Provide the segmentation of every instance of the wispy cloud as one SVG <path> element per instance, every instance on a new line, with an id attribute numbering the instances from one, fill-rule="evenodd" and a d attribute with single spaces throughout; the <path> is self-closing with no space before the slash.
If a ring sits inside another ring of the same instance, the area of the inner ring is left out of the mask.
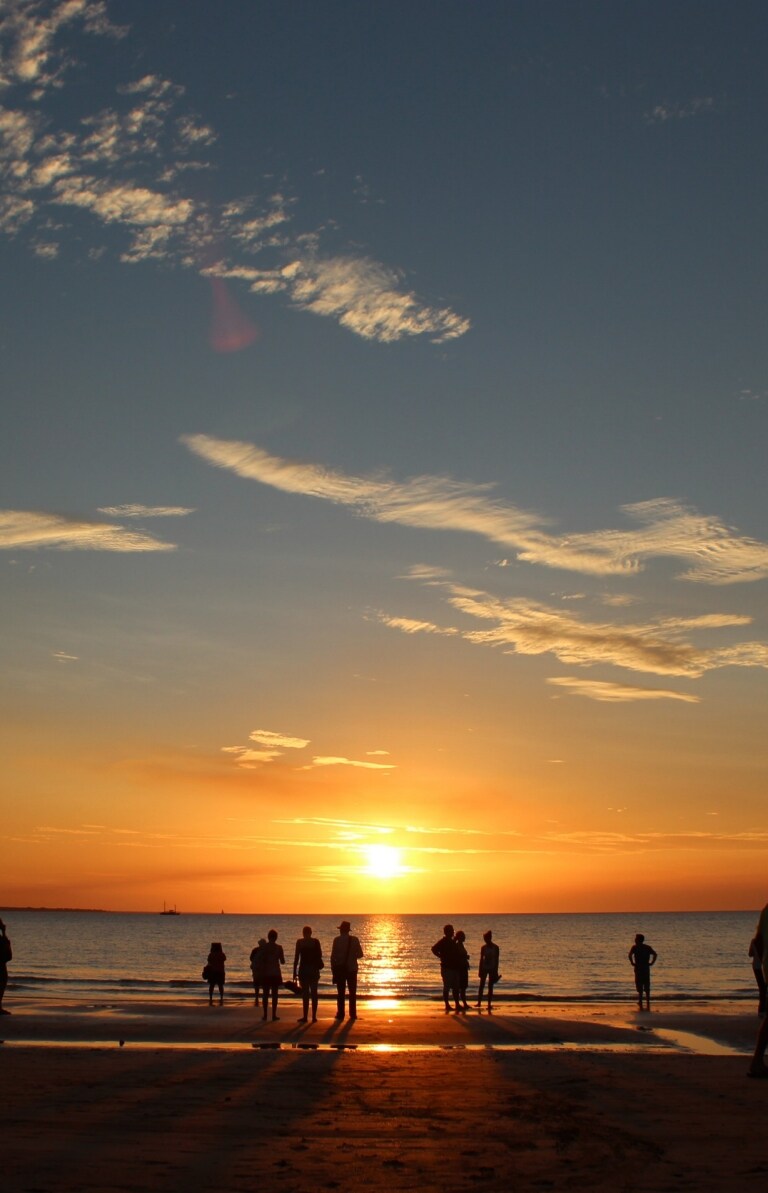
<path id="1" fill-rule="evenodd" d="M 194 508 L 185 507 L 147 506 L 139 504 L 127 504 L 113 506 L 99 507 L 99 512 L 109 516 L 121 518 L 144 518 L 167 517 L 179 517 L 186 516 L 194 512 Z"/>
<path id="2" fill-rule="evenodd" d="M 648 688 L 602 681 L 588 680 L 575 677 L 553 677 L 546 680 L 548 684 L 564 689 L 570 694 L 584 697 L 600 702 L 622 703 L 643 700 L 652 700 L 669 699 L 698 704 L 700 698 L 694 695 L 661 688 Z"/>
<path id="3" fill-rule="evenodd" d="M 35 549 L 48 548 L 60 550 L 95 550 L 121 552 L 170 551 L 177 549 L 175 544 L 165 542 L 145 532 L 129 530 L 122 526 L 41 512 L 0 510 L 0 549 Z"/>
<path id="4" fill-rule="evenodd" d="M 318 767 L 341 766 L 374 770 L 388 770 L 395 769 L 394 764 L 368 762 L 364 761 L 349 759 L 341 756 L 316 756 L 312 758 L 312 763 L 301 769 L 310 769 Z"/>
<path id="5" fill-rule="evenodd" d="M 249 734 L 249 739 L 265 746 L 283 749 L 303 749 L 309 744 L 309 740 L 293 736 L 289 736 L 278 732 L 262 729 L 256 729 Z"/>
<path id="6" fill-rule="evenodd" d="M 672 102 L 666 101 L 658 104 L 645 114 L 646 123 L 665 123 L 669 121 L 677 121 L 715 112 L 715 101 L 713 97 L 697 97 L 684 102 Z"/>
<path id="7" fill-rule="evenodd" d="M 221 751 L 234 755 L 237 765 L 245 769 L 252 769 L 273 761 L 282 756 L 282 750 L 270 748 L 258 750 L 242 746 L 224 746 Z"/>
<path id="8" fill-rule="evenodd" d="M 127 31 L 109 22 L 105 0 L 63 0 L 55 4 L 34 0 L 3 5 L 5 11 L 0 14 L 0 49 L 4 50 L 0 71 L 0 85 L 22 84 L 34 87 L 33 95 L 38 98 L 47 87 L 61 87 L 64 71 L 73 64 L 71 55 L 66 48 L 56 44 L 57 37 L 66 26 L 80 24 L 85 32 L 115 38 L 121 38 Z"/>
<path id="9" fill-rule="evenodd" d="M 0 109 L 0 160 L 7 184 L 0 205 L 0 229 L 13 236 L 25 230 L 36 255 L 54 257 L 67 230 L 61 222 L 68 210 L 88 213 L 99 227 L 123 233 L 120 259 L 128 263 L 159 259 L 215 277 L 242 279 L 257 294 L 281 294 L 297 309 L 333 319 L 357 336 L 385 343 L 420 335 L 442 343 L 465 334 L 470 322 L 447 307 L 429 303 L 412 292 L 403 273 L 350 248 L 346 253 L 324 251 L 323 232 L 295 228 L 295 205 L 283 193 L 205 201 L 183 182 L 190 172 L 215 168 L 216 129 L 188 107 L 185 88 L 154 73 L 116 83 L 108 105 L 63 128 L 45 106 L 51 93 L 60 90 L 75 59 L 63 35 L 67 27 L 117 39 L 131 32 L 110 23 L 102 0 L 64 0 L 54 4 L 20 1 L 0 8 L 0 83 L 16 106 Z M 52 211 L 56 214 L 60 240 L 40 233 Z"/>
<path id="10" fill-rule="evenodd" d="M 258 446 L 240 441 L 221 440 L 201 434 L 182 435 L 182 443 L 210 464 L 285 492 L 331 501 L 375 521 L 427 529 L 470 533 L 517 550 L 518 561 L 599 576 L 637 574 L 647 559 L 668 557 L 683 560 L 689 566 L 678 578 L 717 585 L 768 577 L 768 544 L 736 534 L 715 517 L 703 515 L 667 498 L 623 506 L 623 511 L 639 528 L 597 531 L 570 535 L 554 535 L 543 528 L 548 524 L 541 516 L 492 498 L 492 485 L 475 485 L 441 477 L 424 476 L 400 482 L 381 474 L 369 477 L 349 475 L 316 465 L 274 456 Z"/>
<path id="11" fill-rule="evenodd" d="M 609 664 L 635 671 L 696 678 L 711 670 L 728 666 L 768 667 L 768 646 L 757 641 L 716 648 L 697 648 L 689 637 L 696 630 L 713 630 L 748 625 L 752 619 L 741 615 L 715 614 L 689 618 L 662 618 L 644 623 L 615 624 L 608 622 L 590 622 L 571 613 L 522 598 L 505 600 L 477 590 L 445 584 L 446 601 L 454 609 L 475 620 L 491 623 L 488 629 L 464 629 L 452 626 L 436 627 L 429 623 L 419 623 L 380 612 L 376 616 L 383 624 L 406 633 L 426 632 L 459 635 L 466 641 L 479 645 L 500 647 L 508 652 L 526 655 L 552 654 L 562 662 L 580 665 Z"/>

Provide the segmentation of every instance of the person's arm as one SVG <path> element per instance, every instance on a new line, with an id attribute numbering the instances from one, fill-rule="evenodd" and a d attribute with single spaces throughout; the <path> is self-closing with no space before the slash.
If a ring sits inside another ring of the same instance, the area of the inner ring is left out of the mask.
<path id="1" fill-rule="evenodd" d="M 440 946 L 442 941 L 442 937 L 441 940 L 435 943 L 431 948 L 432 953 L 436 956 L 440 958 L 441 951 Z"/>
<path id="2" fill-rule="evenodd" d="M 353 939 L 355 940 L 353 949 L 354 957 L 357 960 L 362 959 L 364 955 L 362 947 L 358 937 Z"/>
<path id="3" fill-rule="evenodd" d="M 628 958 L 630 962 L 633 967 L 635 966 L 635 954 L 636 946 L 633 945 L 629 951 Z"/>
<path id="4" fill-rule="evenodd" d="M 649 958 L 649 965 L 652 966 L 656 962 L 658 954 L 650 947 Z"/>
<path id="5" fill-rule="evenodd" d="M 298 966 L 300 955 L 300 941 L 297 939 L 296 943 L 293 964 L 293 975 L 294 981 L 297 976 Z"/>

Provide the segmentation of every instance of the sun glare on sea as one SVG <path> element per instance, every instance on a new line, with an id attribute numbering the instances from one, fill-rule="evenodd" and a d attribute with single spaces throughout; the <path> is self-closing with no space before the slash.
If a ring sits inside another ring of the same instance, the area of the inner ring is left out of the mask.
<path id="1" fill-rule="evenodd" d="M 365 851 L 367 859 L 366 873 L 378 879 L 390 879 L 403 873 L 403 868 L 401 864 L 401 853 L 399 849 L 390 845 L 375 844 L 366 847 Z"/>

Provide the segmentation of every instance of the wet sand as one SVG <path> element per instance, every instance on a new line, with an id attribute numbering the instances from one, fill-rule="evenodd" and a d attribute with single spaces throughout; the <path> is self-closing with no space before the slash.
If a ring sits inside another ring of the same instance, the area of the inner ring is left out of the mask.
<path id="1" fill-rule="evenodd" d="M 362 1007 L 359 1020 L 337 1024 L 327 1003 L 317 1025 L 298 1025 L 295 1000 L 282 1004 L 280 1022 L 263 1024 L 251 1006 L 89 1006 L 35 1001 L 10 1006 L 14 1015 L 2 1020 L 0 1056 L 4 1081 L 3 1186 L 9 1193 L 201 1189 L 310 1191 L 317 1187 L 383 1190 L 536 1190 L 578 1188 L 590 1190 L 733 1190 L 768 1178 L 762 1129 L 768 1084 L 744 1077 L 758 1017 L 746 1008 L 668 1008 L 646 1015 L 617 1007 L 505 1007 L 493 1015 L 445 1016 L 439 1006 Z"/>

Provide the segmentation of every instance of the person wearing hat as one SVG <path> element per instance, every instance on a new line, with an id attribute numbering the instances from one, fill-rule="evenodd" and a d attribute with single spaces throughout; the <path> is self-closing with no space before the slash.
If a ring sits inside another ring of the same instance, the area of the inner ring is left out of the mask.
<path id="1" fill-rule="evenodd" d="M 363 957 L 363 952 L 359 939 L 351 933 L 351 923 L 345 920 L 339 924 L 339 934 L 333 941 L 330 960 L 333 980 L 337 990 L 337 1019 L 345 1019 L 345 994 L 348 990 L 349 1019 L 357 1019 L 356 1003 L 358 968 L 358 960 Z"/>

